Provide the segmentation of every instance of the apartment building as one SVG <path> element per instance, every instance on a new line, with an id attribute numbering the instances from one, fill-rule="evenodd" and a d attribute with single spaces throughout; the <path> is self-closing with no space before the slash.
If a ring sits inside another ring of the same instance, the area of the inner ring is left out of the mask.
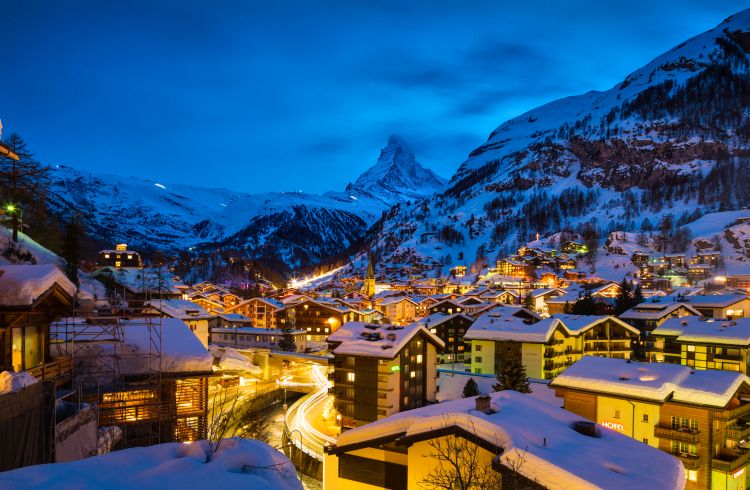
<path id="1" fill-rule="evenodd" d="M 631 341 L 638 336 L 638 330 L 614 317 L 606 316 L 558 315 L 533 323 L 494 309 L 477 319 L 463 337 L 471 343 L 471 372 L 478 374 L 496 374 L 502 362 L 511 359 L 517 360 L 524 366 L 529 377 L 541 379 L 552 379 L 584 355 L 592 355 L 608 357 L 630 358 L 632 352 Z"/>
<path id="2" fill-rule="evenodd" d="M 341 416 L 342 429 L 352 428 L 381 419 L 402 411 L 420 407 L 435 400 L 437 355 L 444 347 L 443 340 L 418 323 L 403 326 L 349 322 L 328 337 L 329 348 L 333 355 L 330 365 L 334 366 L 332 391 L 336 408 Z"/>
<path id="3" fill-rule="evenodd" d="M 747 488 L 750 453 L 745 448 L 745 440 L 750 437 L 750 379 L 740 373 L 721 371 L 698 371 L 686 366 L 661 363 L 641 363 L 620 359 L 597 358 L 587 356 L 578 361 L 550 383 L 557 396 L 563 398 L 563 408 L 619 433 L 675 456 L 683 463 L 687 490 L 714 488 L 738 490 Z"/>
<path id="4" fill-rule="evenodd" d="M 748 367 L 750 346 L 750 318 L 739 318 L 735 320 L 722 320 L 693 316 L 671 318 L 653 331 L 651 335 L 655 346 L 652 356 L 653 361 L 680 364 L 699 369 L 714 369 L 740 372 L 747 375 L 749 371 Z"/>

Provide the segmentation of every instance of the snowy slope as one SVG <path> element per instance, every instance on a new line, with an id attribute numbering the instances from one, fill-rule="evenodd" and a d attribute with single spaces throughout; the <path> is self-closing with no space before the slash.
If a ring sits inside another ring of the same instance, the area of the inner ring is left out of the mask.
<path id="1" fill-rule="evenodd" d="M 750 184 L 750 62 L 750 9 L 732 16 L 713 29 L 688 40 L 640 68 L 608 91 L 587 93 L 554 101 L 507 121 L 492 132 L 486 143 L 471 152 L 443 191 L 422 202 L 397 206 L 372 228 L 367 240 L 379 261 L 413 262 L 469 265 L 481 257 L 490 261 L 512 252 L 538 234 L 545 236 L 563 230 L 581 233 L 587 227 L 604 240 L 611 231 L 634 231 L 656 225 L 665 214 L 689 224 L 689 216 L 718 211 L 731 211 L 750 205 L 750 197 L 745 190 Z M 701 233 L 697 224 L 693 236 Z"/>
<path id="2" fill-rule="evenodd" d="M 292 192 L 276 192 L 254 195 L 219 188 L 179 185 L 153 181 L 146 176 L 135 177 L 111 175 L 97 175 L 62 166 L 51 169 L 52 191 L 49 206 L 64 217 L 78 212 L 91 235 L 109 242 L 126 242 L 136 249 L 144 250 L 183 251 L 191 247 L 208 251 L 226 247 L 245 251 L 249 258 L 274 261 L 291 268 L 309 266 L 336 255 L 362 238 L 367 229 L 391 204 L 426 196 L 442 187 L 445 181 L 418 164 L 408 144 L 399 137 L 392 136 L 375 166 L 370 169 L 344 192 L 331 192 L 321 195 Z"/>

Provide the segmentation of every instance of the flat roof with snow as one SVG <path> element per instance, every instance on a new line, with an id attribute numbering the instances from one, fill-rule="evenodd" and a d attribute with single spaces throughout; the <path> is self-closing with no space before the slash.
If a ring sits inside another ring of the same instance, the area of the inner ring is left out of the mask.
<path id="1" fill-rule="evenodd" d="M 723 408 L 728 404 L 742 384 L 750 382 L 750 378 L 738 372 L 715 370 L 696 370 L 684 365 L 665 363 L 641 363 L 620 359 L 588 356 L 584 356 L 561 373 L 550 383 L 551 387 L 576 389 L 611 396 L 642 399 L 658 402 L 670 400 L 692 404 Z"/>
<path id="2" fill-rule="evenodd" d="M 697 316 L 687 316 L 678 318 L 670 318 L 652 332 L 652 335 L 675 336 L 677 341 L 705 343 L 727 344 L 741 346 L 750 346 L 750 318 L 741 318 L 734 320 L 720 320 L 708 319 Z"/>

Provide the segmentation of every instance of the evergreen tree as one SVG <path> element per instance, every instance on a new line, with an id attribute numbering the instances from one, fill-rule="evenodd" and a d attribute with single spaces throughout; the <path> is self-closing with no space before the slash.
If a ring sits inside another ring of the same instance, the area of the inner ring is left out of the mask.
<path id="1" fill-rule="evenodd" d="M 462 396 L 464 398 L 476 396 L 480 394 L 480 391 L 477 384 L 473 378 L 469 378 L 464 387 Z"/>
<path id="2" fill-rule="evenodd" d="M 525 368 L 518 359 L 509 359 L 501 363 L 499 371 L 497 375 L 497 384 L 493 385 L 493 389 L 496 391 L 513 390 L 522 393 L 531 393 L 531 389 Z"/>
<path id="3" fill-rule="evenodd" d="M 579 315 L 595 315 L 597 312 L 597 304 L 592 295 L 590 291 L 587 291 L 577 299 L 573 304 L 570 309 L 572 314 Z"/>
<path id="4" fill-rule="evenodd" d="M 293 319 L 291 323 L 286 323 L 281 329 L 282 334 L 279 340 L 278 345 L 279 350 L 288 352 L 292 352 L 296 351 L 296 344 L 293 333 L 294 329 L 294 324 Z"/>
<path id="5" fill-rule="evenodd" d="M 10 216 L 12 228 L 12 237 L 14 242 L 18 242 L 18 232 L 22 224 L 22 220 L 29 223 L 45 223 L 47 219 L 46 206 L 46 195 L 49 184 L 47 173 L 47 168 L 34 159 L 24 140 L 18 135 L 14 133 L 3 143 L 18 156 L 20 160 L 15 160 L 5 156 L 0 156 L 0 200 L 6 213 Z"/>
<path id="6" fill-rule="evenodd" d="M 83 227 L 76 216 L 66 226 L 62 247 L 62 257 L 65 262 L 65 271 L 66 275 L 77 287 L 80 286 L 78 274 L 78 268 L 80 264 L 81 246 L 81 239 L 84 234 Z"/>
<path id="7" fill-rule="evenodd" d="M 642 292 L 642 288 L 640 284 L 636 286 L 636 287 L 633 294 L 633 299 L 631 308 L 638 305 L 642 303 L 646 300 L 645 299 Z"/>
<path id="8" fill-rule="evenodd" d="M 623 278 L 620 284 L 620 290 L 615 300 L 614 310 L 614 314 L 618 316 L 633 307 L 633 283 Z"/>

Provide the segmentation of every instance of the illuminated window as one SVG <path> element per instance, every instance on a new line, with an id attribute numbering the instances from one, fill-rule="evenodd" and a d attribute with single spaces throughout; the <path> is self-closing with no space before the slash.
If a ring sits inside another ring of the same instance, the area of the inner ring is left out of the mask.
<path id="1" fill-rule="evenodd" d="M 106 254 L 103 256 L 107 259 L 108 259 L 110 258 L 110 254 Z"/>
<path id="2" fill-rule="evenodd" d="M 310 335 L 305 336 L 307 337 L 307 341 L 311 341 L 312 336 Z"/>
<path id="3" fill-rule="evenodd" d="M 121 262 L 120 261 L 116 261 L 115 264 L 116 267 L 120 267 L 121 266 Z"/>
<path id="4" fill-rule="evenodd" d="M 695 346 L 693 345 L 688 345 L 687 347 L 687 351 L 690 352 L 695 352 Z"/>
<path id="5" fill-rule="evenodd" d="M 693 482 L 697 481 L 698 477 L 698 473 L 697 470 L 687 470 L 686 468 L 686 476 L 689 481 L 693 481 Z"/>
<path id="6" fill-rule="evenodd" d="M 418 356 L 417 354 L 417 358 L 416 362 L 418 363 L 422 363 L 423 356 L 420 353 Z"/>
<path id="7" fill-rule="evenodd" d="M 355 380 L 355 373 L 351 372 L 348 372 L 347 375 L 347 381 L 350 382 L 354 382 Z"/>

